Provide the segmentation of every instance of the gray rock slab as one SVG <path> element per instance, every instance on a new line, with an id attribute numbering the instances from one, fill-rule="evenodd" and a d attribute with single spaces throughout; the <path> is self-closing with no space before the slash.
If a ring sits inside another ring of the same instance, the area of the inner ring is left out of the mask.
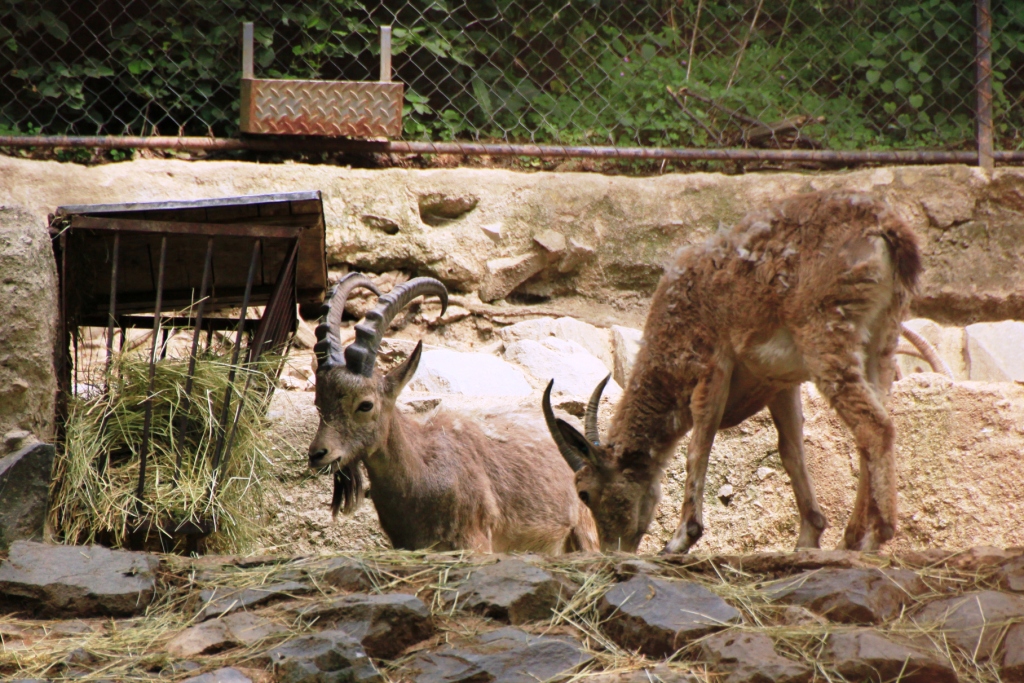
<path id="1" fill-rule="evenodd" d="M 229 588 L 221 587 L 210 589 L 206 589 L 200 592 L 201 605 L 198 616 L 200 621 L 225 615 L 237 610 L 257 606 L 275 600 L 313 592 L 317 589 L 310 584 L 296 581 L 285 581 L 254 588 Z"/>
<path id="2" fill-rule="evenodd" d="M 0 550 L 6 550 L 15 540 L 38 540 L 42 538 L 48 502 L 50 480 L 55 451 L 51 444 L 34 443 L 0 459 Z"/>
<path id="3" fill-rule="evenodd" d="M 153 598 L 155 587 L 155 571 L 159 564 L 157 557 L 144 553 L 112 550 L 99 546 L 59 546 L 27 541 L 16 541 L 11 546 L 8 558 L 0 567 L 0 601 L 10 608 L 31 610 L 34 615 L 63 617 L 105 615 L 131 615 L 143 611 Z"/>
<path id="4" fill-rule="evenodd" d="M 674 670 L 663 663 L 652 667 L 623 673 L 592 676 L 585 679 L 586 683 L 705 683 L 706 678 L 697 676 L 693 674 Z"/>
<path id="5" fill-rule="evenodd" d="M 322 578 L 329 584 L 340 589 L 350 591 L 365 591 L 373 588 L 374 584 L 372 578 L 374 572 L 366 563 L 356 558 L 344 557 L 335 557 L 330 559 L 322 566 Z M 314 571 L 319 571 L 321 567 L 319 567 Z"/>
<path id="6" fill-rule="evenodd" d="M 1003 656 L 1000 669 L 1000 676 L 1005 683 L 1024 683 L 1024 623 L 1017 623 L 1008 629 L 1003 645 Z"/>
<path id="7" fill-rule="evenodd" d="M 701 642 L 701 655 L 712 671 L 724 675 L 724 683 L 804 683 L 812 679 L 814 672 L 813 666 L 805 662 L 796 662 L 778 655 L 771 638 L 762 633 L 728 631 L 714 634 Z"/>
<path id="8" fill-rule="evenodd" d="M 224 667 L 214 671 L 186 679 L 181 683 L 252 683 L 251 679 L 235 668 L 228 667 Z"/>
<path id="9" fill-rule="evenodd" d="M 667 656 L 691 641 L 742 620 L 741 614 L 718 596 L 696 583 L 652 578 L 643 574 L 638 574 L 628 581 L 613 586 L 601 599 L 600 610 L 606 621 L 602 629 L 619 645 L 655 657 Z"/>
<path id="10" fill-rule="evenodd" d="M 473 569 L 468 578 L 454 588 L 456 593 L 447 595 L 447 602 L 455 602 L 458 608 L 470 610 L 495 619 L 506 620 L 514 624 L 550 619 L 560 601 L 569 599 L 575 592 L 574 588 L 559 580 L 546 571 L 516 558 L 503 558 L 496 563 Z"/>
<path id="11" fill-rule="evenodd" d="M 999 586 L 1004 589 L 1013 592 L 1024 593 L 1024 555 L 1013 559 L 1001 565 L 998 570 L 998 576 Z"/>
<path id="12" fill-rule="evenodd" d="M 358 641 L 342 631 L 328 630 L 312 635 L 295 638 L 269 651 L 268 655 L 271 661 L 276 683 L 376 683 L 384 680 Z"/>
<path id="13" fill-rule="evenodd" d="M 319 625 L 328 624 L 333 628 L 348 634 L 361 644 L 370 655 L 379 658 L 392 658 L 411 645 L 430 637 L 434 631 L 430 611 L 420 598 L 412 595 L 394 593 L 390 594 L 351 594 L 302 609 L 298 614 L 305 620 Z"/>
<path id="14" fill-rule="evenodd" d="M 186 629 L 173 638 L 165 647 L 168 652 L 180 657 L 190 657 L 202 654 L 210 654 L 234 647 L 251 645 L 263 639 L 288 632 L 286 627 L 255 614 L 247 612 L 234 612 L 222 618 L 207 621 Z"/>
<path id="15" fill-rule="evenodd" d="M 506 683 L 531 683 L 562 680 L 593 659 L 579 643 L 567 637 L 535 636 L 513 627 L 507 627 L 446 646 L 438 650 L 417 655 L 407 666 L 411 672 L 410 679 L 419 683 L 473 683 L 491 681 Z"/>
<path id="16" fill-rule="evenodd" d="M 1024 381 L 1024 353 L 1020 353 L 1024 345 L 1024 321 L 1007 320 L 1002 322 L 980 323 L 971 324 L 965 327 L 969 375 L 969 380 L 994 382 L 1003 381 Z"/>
<path id="17" fill-rule="evenodd" d="M 987 659 L 994 655 L 1003 631 L 1009 621 L 1024 618 L 1024 596 L 996 591 L 983 591 L 930 601 L 912 615 L 913 620 L 924 627 L 941 629 L 947 643 L 979 661 Z"/>
<path id="18" fill-rule="evenodd" d="M 835 622 L 846 623 L 880 623 L 899 615 L 901 608 L 914 596 L 924 592 L 926 587 L 917 575 L 907 570 L 840 568 L 824 568 L 794 576 L 766 586 L 763 591 L 773 601 L 785 604 L 802 606 Z"/>
<path id="19" fill-rule="evenodd" d="M 884 682 L 898 679 L 907 683 L 955 683 L 958 677 L 950 663 L 936 653 L 925 653 L 886 638 L 873 630 L 863 629 L 850 632 L 833 633 L 828 636 L 826 656 L 838 672 L 849 680 Z"/>

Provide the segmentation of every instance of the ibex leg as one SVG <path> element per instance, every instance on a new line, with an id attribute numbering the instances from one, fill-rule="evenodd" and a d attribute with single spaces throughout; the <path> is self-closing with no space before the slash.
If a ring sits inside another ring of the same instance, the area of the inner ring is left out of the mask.
<path id="1" fill-rule="evenodd" d="M 806 467 L 803 443 L 803 418 L 799 385 L 780 392 L 767 404 L 777 430 L 780 459 L 791 481 L 800 517 L 800 529 L 796 547 L 820 548 L 820 536 L 828 524 L 816 500 L 813 483 Z"/>
<path id="2" fill-rule="evenodd" d="M 685 552 L 703 535 L 702 507 L 705 481 L 710 453 L 727 403 L 733 366 L 731 360 L 721 360 L 714 366 L 709 374 L 698 382 L 691 396 L 690 409 L 693 420 L 693 425 L 687 449 L 687 463 L 683 510 L 680 524 L 672 538 L 663 549 L 662 553 Z"/>

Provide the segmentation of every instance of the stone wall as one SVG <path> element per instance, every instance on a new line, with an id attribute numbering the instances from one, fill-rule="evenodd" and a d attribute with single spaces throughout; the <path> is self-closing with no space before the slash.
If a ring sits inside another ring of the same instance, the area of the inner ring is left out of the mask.
<path id="1" fill-rule="evenodd" d="M 478 292 L 484 300 L 500 299 L 512 291 L 542 296 L 571 292 L 602 299 L 630 296 L 643 303 L 660 276 L 663 262 L 681 245 L 703 239 L 721 225 L 733 222 L 748 210 L 793 193 L 833 187 L 875 191 L 889 199 L 921 235 L 926 267 L 914 308 L 917 315 L 955 324 L 1024 318 L 1024 169 L 1000 168 L 990 182 L 974 168 L 963 166 L 881 168 L 848 172 L 727 175 L 702 173 L 636 178 L 577 173 L 523 173 L 500 170 L 356 170 L 332 166 L 145 160 L 92 167 L 0 157 L 0 203 L 21 203 L 40 218 L 60 204 L 203 198 L 242 194 L 319 189 L 324 193 L 330 263 L 376 272 L 397 269 L 440 277 L 455 291 Z"/>
<path id="2" fill-rule="evenodd" d="M 4 204 L 6 200 L 0 198 L 0 433 L 3 437 L 0 454 L 20 446 L 29 433 L 42 441 L 52 438 L 56 381 L 53 367 L 57 314 L 57 280 L 55 262 L 44 217 Z M 5 178 L 1 183 L 9 187 L 10 179 Z"/>

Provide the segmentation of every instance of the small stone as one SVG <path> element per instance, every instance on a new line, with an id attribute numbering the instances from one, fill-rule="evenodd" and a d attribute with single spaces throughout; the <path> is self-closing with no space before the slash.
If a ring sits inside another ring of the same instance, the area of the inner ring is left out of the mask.
<path id="1" fill-rule="evenodd" d="M 371 570 L 364 562 L 354 558 L 346 557 L 336 557 L 330 559 L 324 568 L 323 579 L 332 586 L 347 591 L 363 591 L 371 589 L 374 585 L 371 576 Z"/>
<path id="2" fill-rule="evenodd" d="M 186 629 L 169 641 L 166 647 L 167 652 L 178 657 L 191 657 L 197 655 L 212 654 L 232 647 L 236 645 L 223 621 L 216 620 L 200 624 Z"/>
<path id="3" fill-rule="evenodd" d="M 387 217 L 369 214 L 363 214 L 360 218 L 363 223 L 368 226 L 389 235 L 397 235 L 400 231 L 400 226 L 396 221 Z"/>
<path id="4" fill-rule="evenodd" d="M 934 600 L 926 604 L 912 615 L 914 621 L 926 627 L 934 627 L 942 630 L 945 642 L 981 662 L 994 655 L 1002 633 L 1004 623 L 1011 620 L 1024 618 L 1024 596 L 994 591 L 982 591 L 963 594 L 959 596 Z"/>
<path id="5" fill-rule="evenodd" d="M 1001 664 L 1000 674 L 1003 681 L 1007 683 L 1024 683 L 1024 623 L 1018 623 L 1011 626 L 1007 631 L 1003 646 L 1004 655 Z"/>
<path id="6" fill-rule="evenodd" d="M 540 250 L 513 257 L 493 259 L 486 262 L 486 274 L 484 280 L 479 289 L 478 294 L 481 301 L 489 302 L 504 298 L 525 281 L 545 268 L 548 262 L 548 256 Z"/>
<path id="7" fill-rule="evenodd" d="M 384 680 L 359 643 L 345 632 L 331 630 L 293 639 L 269 651 L 268 655 L 272 663 L 276 683 L 319 683 L 330 682 L 375 683 Z"/>
<path id="8" fill-rule="evenodd" d="M 16 541 L 11 546 L 8 558 L 0 567 L 0 604 L 16 609 L 31 610 L 34 616 L 53 616 L 132 615 L 144 611 L 152 599 L 155 589 L 155 572 L 159 564 L 158 559 L 146 553 L 112 550 L 99 546 L 58 546 L 28 541 Z"/>
<path id="9" fill-rule="evenodd" d="M 592 247 L 582 243 L 573 238 L 569 238 L 568 243 L 568 247 L 560 260 L 557 268 L 560 273 L 568 273 L 574 271 L 581 265 L 593 259 L 596 254 L 596 250 Z"/>
<path id="10" fill-rule="evenodd" d="M 701 646 L 702 657 L 710 666 L 713 671 L 727 674 L 724 679 L 725 683 L 801 683 L 811 680 L 814 670 L 812 666 L 803 662 L 796 662 L 780 656 L 776 653 L 772 640 L 766 635 L 759 633 L 728 632 L 717 633 L 702 641 Z"/>
<path id="11" fill-rule="evenodd" d="M 605 619 L 604 630 L 620 646 L 655 657 L 668 656 L 688 642 L 741 621 L 741 614 L 723 600 L 700 585 L 692 582 L 655 579 L 643 574 L 639 574 L 628 581 L 613 586 L 600 601 L 600 612 Z"/>
<path id="12" fill-rule="evenodd" d="M 759 467 L 756 471 L 756 476 L 759 481 L 763 481 L 769 477 L 775 474 L 775 470 L 771 468 L 765 467 Z"/>
<path id="13" fill-rule="evenodd" d="M 721 501 L 723 505 L 729 505 L 734 495 L 734 490 L 731 484 L 726 483 L 717 491 L 717 498 Z"/>
<path id="14" fill-rule="evenodd" d="M 252 683 L 251 679 L 235 668 L 228 667 L 224 667 L 208 673 L 186 679 L 181 683 Z"/>
<path id="15" fill-rule="evenodd" d="M 417 683 L 474 683 L 488 681 L 507 683 L 535 683 L 539 681 L 559 681 L 569 677 L 577 669 L 594 659 L 577 641 L 567 637 L 535 636 L 512 627 L 506 627 L 455 643 L 431 652 L 419 654 L 406 666 L 415 673 L 409 678 Z"/>
<path id="16" fill-rule="evenodd" d="M 455 588 L 456 594 L 451 599 L 456 599 L 458 608 L 471 610 L 495 619 L 506 620 L 514 624 L 550 619 L 554 610 L 560 602 L 567 600 L 575 593 L 575 589 L 558 580 L 546 571 L 515 558 L 503 558 L 494 564 L 475 568 L 467 579 Z"/>
<path id="17" fill-rule="evenodd" d="M 828 636 L 828 653 L 837 671 L 849 680 L 884 682 L 894 680 L 905 681 L 909 683 L 956 683 L 957 677 L 950 663 L 894 642 L 873 631 L 864 629 L 851 632 L 834 633 Z"/>
<path id="18" fill-rule="evenodd" d="M 480 226 L 483 233 L 496 242 L 500 240 L 502 231 L 502 225 L 499 221 L 498 223 L 491 223 Z"/>
<path id="19" fill-rule="evenodd" d="M 533 237 L 535 243 L 542 247 L 546 251 L 550 254 L 555 255 L 560 254 L 565 251 L 567 245 L 565 236 L 559 232 L 549 229 L 538 234 Z"/>
<path id="20" fill-rule="evenodd" d="M 1014 592 L 1024 593 L 1024 556 L 1019 556 L 1011 560 L 1000 565 L 998 572 L 998 581 L 1001 588 Z"/>
<path id="21" fill-rule="evenodd" d="M 923 593 L 926 589 L 918 576 L 905 570 L 853 569 L 826 568 L 804 573 L 771 584 L 763 589 L 772 600 L 785 604 L 800 605 L 835 622 L 846 623 L 879 623 L 897 616 L 912 595 Z"/>
<path id="22" fill-rule="evenodd" d="M 336 598 L 325 603 L 317 603 L 300 611 L 299 615 L 305 620 L 319 625 L 328 624 L 340 632 L 344 632 L 359 642 L 371 656 L 381 658 L 392 658 L 408 647 L 431 636 L 435 632 L 428 607 L 416 596 L 396 593 L 379 595 L 353 594 Z"/>
<path id="23" fill-rule="evenodd" d="M 317 589 L 310 584 L 294 581 L 286 581 L 279 583 L 266 585 L 256 588 L 249 588 L 241 589 L 220 587 L 213 589 L 207 589 L 200 592 L 200 597 L 203 603 L 198 616 L 200 621 L 225 615 L 239 609 L 253 607 L 275 600 L 313 592 Z"/>
<path id="24" fill-rule="evenodd" d="M 55 452 L 53 445 L 34 443 L 0 459 L 0 550 L 6 549 L 16 540 L 42 540 L 47 510 L 51 473 Z M 20 444 L 32 436 L 27 432 L 10 432 L 4 437 L 7 444 Z"/>

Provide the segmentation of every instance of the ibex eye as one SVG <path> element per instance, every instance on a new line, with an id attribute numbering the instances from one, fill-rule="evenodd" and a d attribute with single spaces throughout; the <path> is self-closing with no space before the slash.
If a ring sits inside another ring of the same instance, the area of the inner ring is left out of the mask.
<path id="1" fill-rule="evenodd" d="M 370 412 L 373 408 L 373 403 L 368 401 L 364 401 L 359 404 L 356 411 L 363 412 Z"/>
<path id="2" fill-rule="evenodd" d="M 578 495 L 579 495 L 580 500 L 585 504 L 589 504 L 589 495 L 587 491 L 580 491 Z"/>

